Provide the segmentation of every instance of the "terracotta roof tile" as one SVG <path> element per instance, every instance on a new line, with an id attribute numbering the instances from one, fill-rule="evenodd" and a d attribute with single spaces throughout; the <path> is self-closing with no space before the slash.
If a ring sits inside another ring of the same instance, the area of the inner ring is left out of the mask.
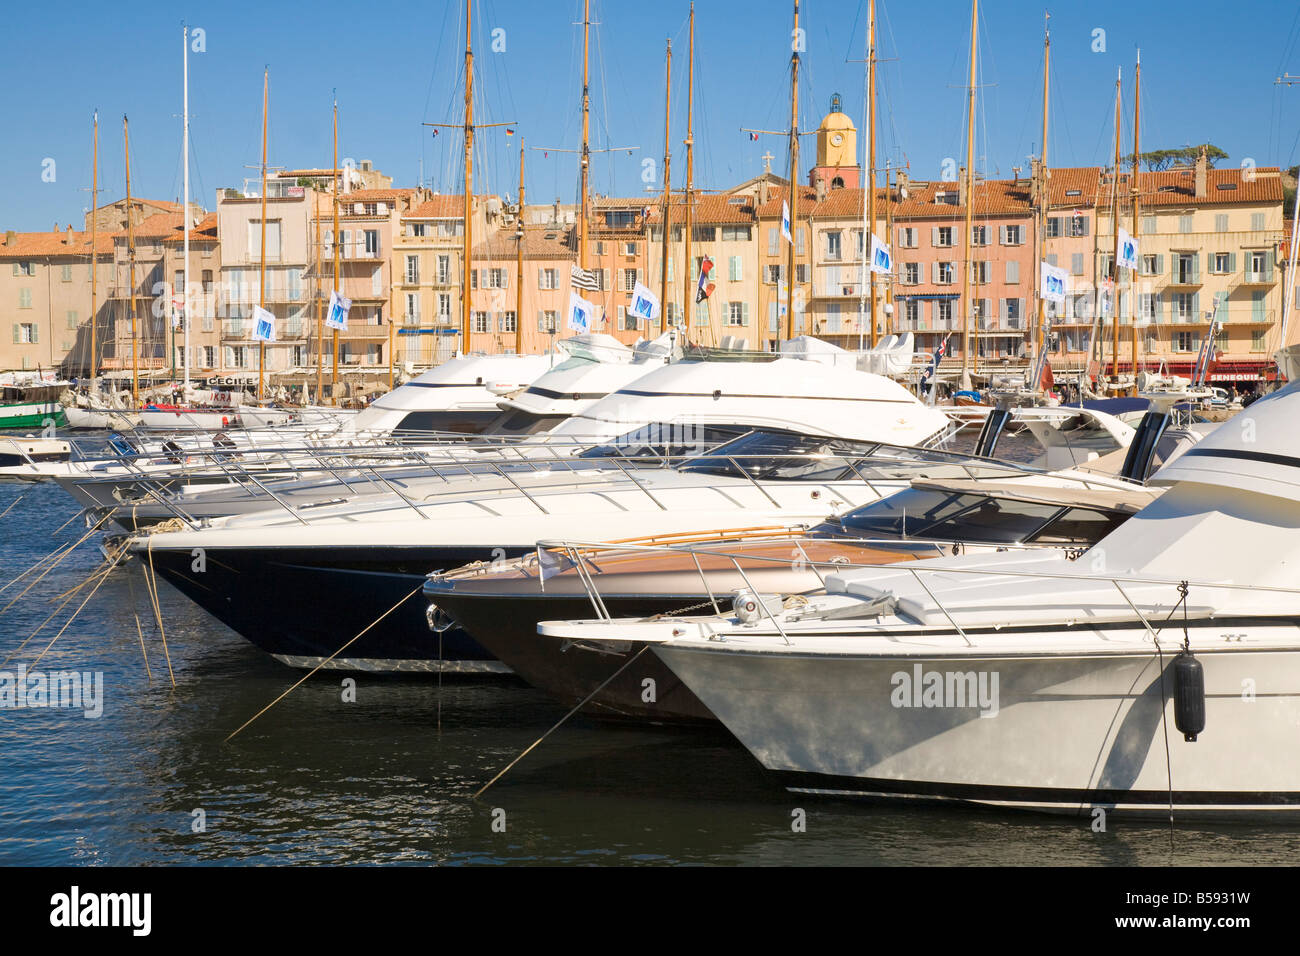
<path id="1" fill-rule="evenodd" d="M 576 260 L 576 250 L 569 245 L 570 232 L 568 227 L 558 229 L 541 225 L 526 225 L 524 239 L 524 259 Z M 517 254 L 517 242 L 514 229 L 507 227 L 497 231 L 484 242 L 476 244 L 472 251 L 471 259 L 515 260 Z"/>
<path id="2" fill-rule="evenodd" d="M 70 231 L 61 230 L 48 232 L 19 232 L 15 234 L 12 242 L 8 241 L 6 233 L 0 233 L 0 258 L 41 258 L 65 256 L 80 256 L 89 257 L 91 253 L 91 233 L 87 231 Z M 103 230 L 97 236 L 96 251 L 99 256 L 111 256 L 113 249 L 112 233 Z"/>
<path id="3" fill-rule="evenodd" d="M 1283 189 L 1279 169 L 1275 167 L 1259 167 L 1248 171 L 1240 168 L 1208 169 L 1205 196 L 1195 197 L 1195 170 L 1189 167 L 1157 172 L 1138 172 L 1139 201 L 1143 207 L 1209 205 L 1282 203 Z M 1106 180 L 1099 185 L 1099 205 L 1109 207 L 1110 182 Z M 1120 189 L 1127 197 L 1130 179 L 1128 172 L 1120 176 Z"/>

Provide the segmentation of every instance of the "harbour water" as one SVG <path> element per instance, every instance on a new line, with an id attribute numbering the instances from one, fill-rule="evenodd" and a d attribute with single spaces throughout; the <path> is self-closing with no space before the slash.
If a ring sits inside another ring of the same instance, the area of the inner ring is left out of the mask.
<path id="1" fill-rule="evenodd" d="M 223 863 L 982 865 L 1059 864 L 1291 865 L 1300 855 L 1300 827 L 1176 824 L 1172 839 L 1167 825 L 1109 819 L 1105 832 L 1095 832 L 1091 821 L 996 812 L 866 805 L 787 794 L 726 732 L 606 725 L 580 718 L 565 723 L 477 801 L 474 792 L 563 716 L 564 710 L 537 691 L 510 680 L 438 681 L 356 676 L 355 701 L 347 701 L 343 674 L 321 674 L 299 687 L 229 743 L 224 739 L 302 676 L 263 655 L 163 583 L 159 593 L 167 653 L 138 566 L 116 570 L 36 665 L 32 664 L 80 601 L 80 594 L 17 650 L 61 603 L 50 601 L 86 578 L 102 562 L 91 538 L 0 616 L 0 672 L 26 664 L 39 670 L 103 672 L 103 714 L 90 720 L 78 709 L 0 708 L 0 863 L 112 865 Z M 56 484 L 0 487 L 0 513 L 25 496 L 0 522 L 0 583 L 7 582 L 59 545 L 86 533 L 80 521 L 51 536 L 77 509 Z M 30 582 L 0 593 L 0 607 Z"/>

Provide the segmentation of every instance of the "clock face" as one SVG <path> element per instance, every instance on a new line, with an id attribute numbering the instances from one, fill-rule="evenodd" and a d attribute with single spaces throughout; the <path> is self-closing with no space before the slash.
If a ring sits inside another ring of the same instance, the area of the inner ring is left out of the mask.
<path id="1" fill-rule="evenodd" d="M 831 145 L 838 147 L 842 145 L 844 141 L 843 133 L 836 132 L 831 135 L 830 139 Z"/>

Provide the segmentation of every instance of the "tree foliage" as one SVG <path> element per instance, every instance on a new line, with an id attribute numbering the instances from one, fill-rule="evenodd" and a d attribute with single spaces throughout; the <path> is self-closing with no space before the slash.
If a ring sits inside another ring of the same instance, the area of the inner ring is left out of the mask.
<path id="1" fill-rule="evenodd" d="M 1203 147 L 1206 152 L 1208 165 L 1213 168 L 1217 162 L 1227 159 L 1228 155 L 1225 151 L 1210 143 L 1170 149 L 1160 149 L 1138 153 L 1138 161 L 1149 171 L 1162 171 L 1178 165 L 1195 165 Z M 1130 153 L 1124 160 L 1125 164 L 1131 164 L 1134 158 Z"/>

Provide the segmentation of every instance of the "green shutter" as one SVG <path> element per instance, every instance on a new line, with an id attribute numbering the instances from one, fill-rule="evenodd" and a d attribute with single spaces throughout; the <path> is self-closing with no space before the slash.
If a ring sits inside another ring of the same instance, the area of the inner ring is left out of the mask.
<path id="1" fill-rule="evenodd" d="M 1227 272 L 1231 273 L 1236 271 L 1236 252 L 1229 253 L 1228 268 Z"/>
<path id="2" fill-rule="evenodd" d="M 750 323 L 749 314 L 749 302 L 742 302 L 742 326 L 748 327 Z"/>
<path id="3" fill-rule="evenodd" d="M 13 344 L 20 344 L 20 333 L 19 324 L 15 323 L 12 327 L 13 339 Z"/>
<path id="4" fill-rule="evenodd" d="M 1273 272 L 1275 252 L 1272 250 L 1265 252 L 1265 281 L 1271 282 L 1273 278 Z"/>

